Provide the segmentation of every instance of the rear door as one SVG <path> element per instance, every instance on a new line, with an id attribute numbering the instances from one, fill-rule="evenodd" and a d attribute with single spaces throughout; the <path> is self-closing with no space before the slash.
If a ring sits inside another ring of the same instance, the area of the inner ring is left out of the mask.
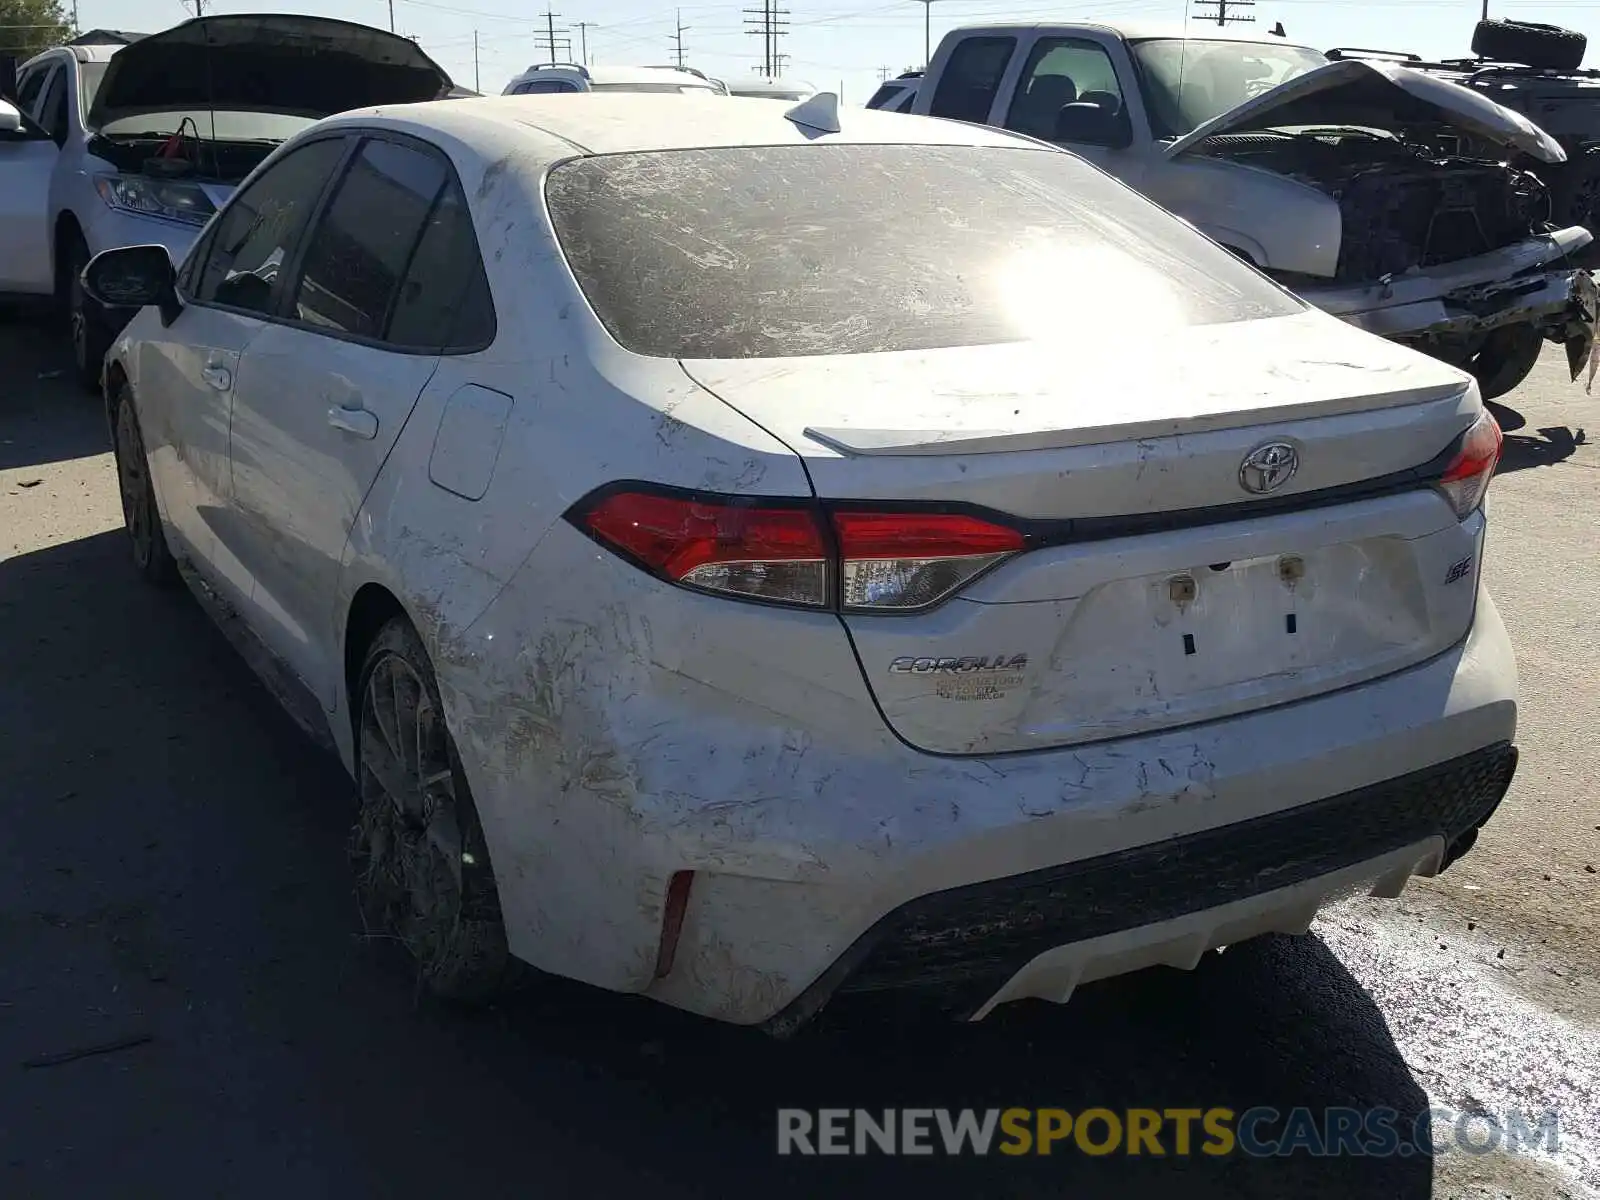
<path id="1" fill-rule="evenodd" d="M 439 304 L 440 275 L 411 275 L 414 259 L 430 259 L 464 204 L 453 170 L 441 151 L 411 139 L 373 134 L 363 140 L 289 273 L 280 316 L 252 340 L 243 356 L 231 428 L 232 496 L 238 525 L 233 549 L 252 581 L 252 621 L 263 638 L 331 710 L 341 675 L 332 610 L 344 544 L 363 500 L 438 364 L 441 345 L 450 337 L 451 304 Z"/>

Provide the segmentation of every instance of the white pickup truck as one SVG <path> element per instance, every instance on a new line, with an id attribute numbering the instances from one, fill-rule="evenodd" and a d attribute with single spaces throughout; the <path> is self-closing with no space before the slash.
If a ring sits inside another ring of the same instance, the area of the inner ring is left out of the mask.
<path id="1" fill-rule="evenodd" d="M 1241 35 L 1225 28 L 1186 38 L 1183 30 L 1116 23 L 1026 23 L 958 27 L 941 41 L 907 108 L 910 112 L 1006 128 L 1068 148 L 1158 201 L 1319 308 L 1473 372 L 1487 399 L 1509 392 L 1530 372 L 1545 339 L 1565 344 L 1574 379 L 1588 358 L 1597 312 L 1594 280 L 1570 259 L 1593 239 L 1583 227 L 1554 228 L 1538 167 L 1566 159 L 1559 144 L 1525 117 L 1462 87 L 1388 62 L 1339 60 L 1268 34 Z"/>

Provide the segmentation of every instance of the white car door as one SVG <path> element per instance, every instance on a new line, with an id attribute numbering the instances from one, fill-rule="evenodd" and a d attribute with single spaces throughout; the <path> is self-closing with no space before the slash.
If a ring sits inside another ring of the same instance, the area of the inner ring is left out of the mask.
<path id="1" fill-rule="evenodd" d="M 49 194 L 51 181 L 59 156 L 59 148 L 46 134 L 9 104 L 0 100 L 0 293 L 48 294 L 54 291 L 50 230 Z"/>
<path id="2" fill-rule="evenodd" d="M 233 497 L 239 525 L 233 549 L 251 579 L 251 623 L 267 644 L 331 711 L 343 674 L 334 601 L 345 543 L 368 490 L 439 363 L 440 329 L 451 309 L 442 307 L 430 328 L 416 329 L 409 315 L 426 289 L 409 271 L 440 234 L 442 217 L 461 193 L 452 168 L 439 150 L 389 133 L 369 135 L 351 160 L 291 269 L 282 316 L 249 344 L 241 364 L 231 434 Z"/>
<path id="3" fill-rule="evenodd" d="M 241 353 L 265 328 L 275 301 L 278 264 L 294 249 L 350 147 L 343 137 L 305 143 L 281 158 L 236 195 L 209 227 L 183 266 L 178 286 L 185 306 L 170 327 L 153 324 L 151 333 L 139 342 L 137 373 L 141 419 L 156 488 L 182 552 L 237 606 L 248 594 L 249 581 L 227 550 L 232 541 L 229 439 Z"/>

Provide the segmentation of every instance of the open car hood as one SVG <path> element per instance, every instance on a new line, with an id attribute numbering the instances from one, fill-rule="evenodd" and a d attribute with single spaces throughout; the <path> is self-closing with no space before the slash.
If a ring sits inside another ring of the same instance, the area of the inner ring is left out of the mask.
<path id="1" fill-rule="evenodd" d="M 112 58 L 86 121 L 93 128 L 140 114 L 204 109 L 282 114 L 316 119 L 365 106 L 434 100 L 447 95 L 454 85 L 445 71 L 408 38 L 364 25 L 313 16 L 273 14 L 269 15 L 219 15 L 192 19 L 119 50 Z"/>
<path id="2" fill-rule="evenodd" d="M 1331 62 L 1292 79 L 1208 121 L 1164 148 L 1168 159 L 1189 151 L 1206 139 L 1219 134 L 1288 126 L 1351 125 L 1400 132 L 1410 127 L 1448 125 L 1551 164 L 1564 161 L 1567 156 L 1555 139 L 1522 115 L 1460 85 L 1393 63 L 1348 59 Z"/>

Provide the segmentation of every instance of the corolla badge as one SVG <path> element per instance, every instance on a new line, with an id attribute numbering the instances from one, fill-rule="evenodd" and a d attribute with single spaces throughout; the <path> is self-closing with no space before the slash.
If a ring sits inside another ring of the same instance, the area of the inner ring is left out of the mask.
<path id="1" fill-rule="evenodd" d="M 1299 456 L 1294 446 L 1282 441 L 1263 444 L 1250 452 L 1242 461 L 1238 473 L 1239 483 L 1245 491 L 1258 495 L 1271 493 L 1286 484 L 1295 474 L 1299 465 Z"/>

